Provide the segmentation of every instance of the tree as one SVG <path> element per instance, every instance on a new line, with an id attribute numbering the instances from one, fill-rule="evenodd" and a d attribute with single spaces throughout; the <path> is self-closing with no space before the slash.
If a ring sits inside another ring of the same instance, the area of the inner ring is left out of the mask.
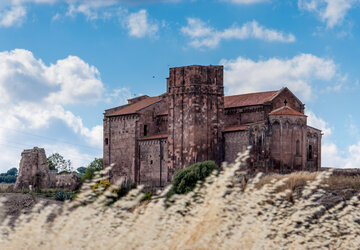
<path id="1" fill-rule="evenodd" d="M 11 168 L 11 169 L 7 171 L 7 175 L 13 176 L 17 176 L 18 172 L 17 168 Z"/>
<path id="2" fill-rule="evenodd" d="M 103 169 L 104 168 L 103 163 L 103 159 L 101 158 L 95 158 L 94 161 L 91 162 L 87 168 L 86 167 L 85 173 L 82 177 L 82 181 L 89 180 L 93 178 L 95 174 L 96 171 L 99 171 Z"/>
<path id="3" fill-rule="evenodd" d="M 84 166 L 77 168 L 76 171 L 77 171 L 76 175 L 81 179 L 82 179 L 85 173 L 86 169 L 86 167 L 82 167 Z"/>
<path id="4" fill-rule="evenodd" d="M 82 167 L 84 166 L 77 168 L 77 172 L 80 174 L 85 174 L 86 168 L 87 167 Z"/>
<path id="5" fill-rule="evenodd" d="M 71 161 L 69 160 L 65 160 L 63 156 L 58 153 L 54 153 L 47 158 L 47 164 L 50 170 L 55 170 L 58 172 L 71 172 L 72 170 L 71 165 Z"/>

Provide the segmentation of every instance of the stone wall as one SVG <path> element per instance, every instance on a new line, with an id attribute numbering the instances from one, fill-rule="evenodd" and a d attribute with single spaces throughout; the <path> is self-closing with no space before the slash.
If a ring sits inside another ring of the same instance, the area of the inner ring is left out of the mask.
<path id="1" fill-rule="evenodd" d="M 139 115 L 133 114 L 131 115 L 122 116 L 114 117 L 108 117 L 104 119 L 104 165 L 107 166 L 111 164 L 115 164 L 111 172 L 111 182 L 115 183 L 120 177 L 134 178 L 135 174 L 135 168 L 136 146 L 137 124 L 139 119 Z"/>
<path id="2" fill-rule="evenodd" d="M 230 132 L 224 133 L 225 147 L 225 161 L 229 163 L 233 163 L 237 157 L 238 153 L 240 152 L 244 152 L 249 145 L 249 131 L 237 131 L 235 132 Z"/>
<path id="3" fill-rule="evenodd" d="M 15 185 L 15 189 L 28 189 L 30 184 L 35 189 L 50 188 L 52 185 L 50 178 L 49 170 L 46 161 L 45 149 L 35 147 L 31 150 L 24 150 L 21 155 L 21 159 L 20 163 L 18 176 Z"/>
<path id="4" fill-rule="evenodd" d="M 224 101 L 223 78 L 223 66 L 206 66 L 208 67 L 194 65 L 185 67 L 171 68 L 169 77 L 167 80 L 169 104 L 168 119 L 168 145 L 169 159 L 168 163 L 169 173 L 169 182 L 179 169 L 190 166 L 196 162 L 208 160 L 213 160 L 219 165 L 223 159 L 223 142 L 222 133 L 224 126 Z"/>
<path id="5" fill-rule="evenodd" d="M 64 189 L 73 191 L 79 189 L 81 185 L 81 182 L 79 178 L 73 173 L 69 173 L 71 174 L 64 174 L 56 175 L 56 182 L 55 187 L 59 189 Z"/>
<path id="6" fill-rule="evenodd" d="M 167 143 L 166 139 L 156 139 L 152 140 L 144 140 L 139 142 L 139 158 L 140 166 L 139 173 L 140 171 L 139 183 L 148 187 L 163 187 L 168 183 L 167 178 L 168 171 L 167 170 Z"/>
<path id="7" fill-rule="evenodd" d="M 46 161 L 46 157 L 45 150 L 42 148 L 35 147 L 30 150 L 24 150 L 21 156 L 22 156 L 19 168 L 19 172 L 14 188 L 19 190 L 20 189 L 29 189 L 30 184 L 34 190 L 54 188 L 59 188 L 71 190 L 75 190 L 79 188 L 81 183 L 79 178 L 73 173 L 69 174 L 57 175 L 55 171 L 49 170 Z"/>

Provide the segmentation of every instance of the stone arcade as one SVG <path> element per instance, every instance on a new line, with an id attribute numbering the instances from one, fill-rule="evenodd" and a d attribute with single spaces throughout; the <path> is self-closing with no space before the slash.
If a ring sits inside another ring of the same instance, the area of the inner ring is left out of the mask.
<path id="1" fill-rule="evenodd" d="M 274 91 L 228 96 L 224 97 L 223 78 L 223 66 L 194 66 L 171 68 L 167 83 L 167 92 L 159 96 L 151 97 L 145 95 L 128 100 L 128 104 L 106 110 L 104 116 L 104 139 L 103 156 L 105 165 L 116 163 L 110 175 L 113 182 L 122 176 L 150 188 L 162 187 L 171 181 L 176 171 L 197 162 L 208 160 L 213 160 L 219 165 L 222 161 L 233 162 L 239 151 L 243 151 L 250 144 L 252 148 L 249 167 L 254 171 L 286 173 L 299 170 L 318 171 L 321 166 L 321 131 L 307 125 L 307 118 L 304 114 L 305 106 L 287 87 Z"/>

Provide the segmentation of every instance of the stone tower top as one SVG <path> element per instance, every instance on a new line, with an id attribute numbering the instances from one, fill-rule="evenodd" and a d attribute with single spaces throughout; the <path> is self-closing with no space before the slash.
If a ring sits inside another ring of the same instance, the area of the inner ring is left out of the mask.
<path id="1" fill-rule="evenodd" d="M 212 65 L 208 66 L 193 65 L 189 66 L 170 68 L 169 78 L 168 76 L 167 81 L 168 92 L 172 87 L 179 87 L 199 85 L 216 85 L 223 88 L 223 66 L 214 66 Z"/>

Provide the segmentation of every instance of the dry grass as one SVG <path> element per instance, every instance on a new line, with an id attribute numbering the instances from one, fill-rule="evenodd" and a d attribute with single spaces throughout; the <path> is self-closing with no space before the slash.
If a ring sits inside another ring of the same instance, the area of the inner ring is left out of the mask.
<path id="1" fill-rule="evenodd" d="M 0 183 L 0 193 L 4 193 L 13 192 L 13 189 L 14 183 Z"/>
<path id="2" fill-rule="evenodd" d="M 110 206 L 105 206 L 112 198 L 111 188 L 102 195 L 96 196 L 91 189 L 92 182 L 85 186 L 76 200 L 70 203 L 66 202 L 62 211 L 54 211 L 59 215 L 50 223 L 47 218 L 53 211 L 50 206 L 43 209 L 37 207 L 31 215 L 21 217 L 12 231 L 4 222 L 0 228 L 0 246 L 6 246 L 6 249 L 151 249 L 323 249 L 357 249 L 360 244 L 360 216 L 359 197 L 355 196 L 342 202 L 328 210 L 317 202 L 318 198 L 327 193 L 322 189 L 322 183 L 330 177 L 331 173 L 323 172 L 315 174 L 301 173 L 288 176 L 288 180 L 279 176 L 266 177 L 270 180 L 258 176 L 249 181 L 245 190 L 239 180 L 239 171 L 245 163 L 249 153 L 240 155 L 234 164 L 224 166 L 224 170 L 217 176 L 213 175 L 206 179 L 205 183 L 186 195 L 175 195 L 167 202 L 165 194 L 168 189 L 157 195 L 145 206 L 139 206 L 142 198 L 141 187 L 132 191 L 125 197 Z M 286 200 L 287 194 L 295 192 L 298 186 L 302 187 L 301 195 L 293 195 L 293 201 Z"/>

